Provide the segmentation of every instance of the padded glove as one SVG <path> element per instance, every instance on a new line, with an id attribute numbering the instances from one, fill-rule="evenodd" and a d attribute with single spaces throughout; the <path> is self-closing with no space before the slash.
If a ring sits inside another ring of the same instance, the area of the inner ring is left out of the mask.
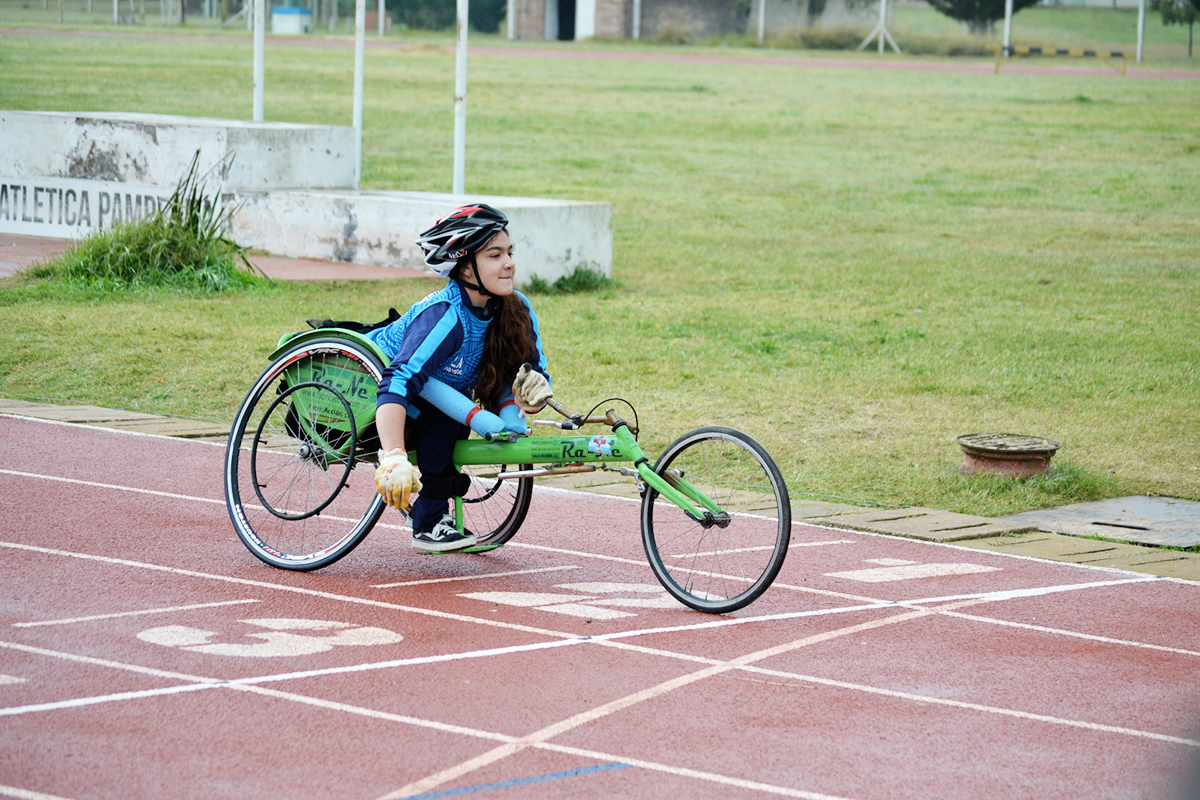
<path id="1" fill-rule="evenodd" d="M 530 363 L 526 363 L 521 366 L 513 383 L 512 390 L 517 406 L 526 413 L 536 413 L 542 410 L 547 402 L 553 395 L 549 382 L 544 375 L 532 369 Z"/>
<path id="2" fill-rule="evenodd" d="M 379 451 L 379 464 L 376 471 L 376 486 L 378 492 L 389 506 L 404 511 L 410 508 L 412 496 L 420 492 L 422 487 L 419 468 L 409 462 L 406 451 L 400 447 L 386 453 Z"/>

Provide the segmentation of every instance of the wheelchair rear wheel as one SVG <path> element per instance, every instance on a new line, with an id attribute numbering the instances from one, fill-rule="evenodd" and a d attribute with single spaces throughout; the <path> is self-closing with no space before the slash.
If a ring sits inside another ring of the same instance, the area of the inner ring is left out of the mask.
<path id="1" fill-rule="evenodd" d="M 306 342 L 286 352 L 267 368 L 252 387 L 237 414 L 230 434 L 225 463 L 225 496 L 230 517 L 241 540 L 254 555 L 272 566 L 294 570 L 313 570 L 331 564 L 352 551 L 377 522 L 386 506 L 375 490 L 373 461 L 378 445 L 373 422 L 376 391 L 383 367 L 371 352 L 348 340 L 329 338 Z"/>

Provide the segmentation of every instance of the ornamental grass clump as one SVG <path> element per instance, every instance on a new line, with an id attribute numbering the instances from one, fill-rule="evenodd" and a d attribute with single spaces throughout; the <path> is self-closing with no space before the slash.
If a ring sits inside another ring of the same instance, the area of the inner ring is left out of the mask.
<path id="1" fill-rule="evenodd" d="M 148 217 L 93 234 L 82 240 L 33 276 L 59 277 L 97 289 L 115 292 L 152 287 L 163 287 L 182 291 L 214 294 L 247 289 L 270 282 L 256 271 L 246 257 L 246 250 L 226 236 L 230 217 L 235 211 L 221 202 L 220 189 L 206 195 L 205 177 L 198 172 L 198 152 L 170 198 Z"/>

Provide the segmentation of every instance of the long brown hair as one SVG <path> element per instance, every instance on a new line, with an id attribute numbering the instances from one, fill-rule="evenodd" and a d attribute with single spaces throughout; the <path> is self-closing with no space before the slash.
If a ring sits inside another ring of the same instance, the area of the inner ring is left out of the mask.
<path id="1" fill-rule="evenodd" d="M 524 301 L 514 293 L 507 296 L 495 298 L 498 306 L 486 330 L 478 380 L 475 389 L 475 397 L 487 410 L 498 412 L 500 400 L 509 390 L 518 370 L 522 364 L 536 358 L 536 345 L 531 317 Z M 469 266 L 469 260 L 464 258 L 454 270 L 451 277 L 456 277 Z"/>

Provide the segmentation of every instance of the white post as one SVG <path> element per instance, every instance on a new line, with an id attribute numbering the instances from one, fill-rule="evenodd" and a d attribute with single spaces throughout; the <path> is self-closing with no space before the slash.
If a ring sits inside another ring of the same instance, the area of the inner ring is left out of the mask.
<path id="1" fill-rule="evenodd" d="M 758 9 L 758 22 L 757 39 L 760 46 L 763 42 L 765 33 L 765 0 L 759 0 Z"/>
<path id="2" fill-rule="evenodd" d="M 1146 5 L 1146 0 L 1140 0 L 1139 7 L 1137 35 L 1137 55 L 1136 57 L 1137 63 L 1141 63 L 1143 59 L 1143 49 Z"/>
<path id="3" fill-rule="evenodd" d="M 380 38 L 384 37 L 385 33 L 386 5 L 386 0 L 378 0 L 377 6 L 378 20 L 378 34 Z"/>
<path id="4" fill-rule="evenodd" d="M 457 0 L 457 24 L 454 137 L 453 193 L 459 195 L 465 193 L 465 153 L 466 119 L 467 65 L 467 34 L 469 10 L 469 0 Z"/>
<path id="5" fill-rule="evenodd" d="M 1003 52 L 1006 58 L 1012 54 L 1011 35 L 1011 31 L 1013 11 L 1013 4 L 1012 0 L 1005 0 L 1005 20 L 1004 31 Z"/>
<path id="6" fill-rule="evenodd" d="M 362 169 L 363 89 L 364 82 L 365 26 L 366 0 L 356 0 L 355 15 L 355 28 L 356 32 L 353 98 L 353 119 L 352 123 L 355 130 L 356 142 L 355 187 L 359 188 Z"/>
<path id="7" fill-rule="evenodd" d="M 632 38 L 635 40 L 640 40 L 641 14 L 641 0 L 633 0 L 632 21 Z"/>
<path id="8" fill-rule="evenodd" d="M 514 27 L 515 29 L 515 6 L 516 0 L 507 0 L 506 5 L 506 38 L 514 41 L 515 37 Z"/>
<path id="9" fill-rule="evenodd" d="M 119 22 L 119 0 L 113 0 L 113 24 L 118 26 Z"/>
<path id="10" fill-rule="evenodd" d="M 265 0 L 253 0 L 253 29 L 254 33 L 253 42 L 253 81 L 254 85 L 253 112 L 253 121 L 260 122 L 264 119 L 265 49 Z"/>
<path id="11" fill-rule="evenodd" d="M 881 30 L 886 31 L 887 7 L 887 0 L 881 0 L 880 20 Z M 881 33 L 878 44 L 878 52 L 881 56 L 885 51 L 885 37 Z"/>

